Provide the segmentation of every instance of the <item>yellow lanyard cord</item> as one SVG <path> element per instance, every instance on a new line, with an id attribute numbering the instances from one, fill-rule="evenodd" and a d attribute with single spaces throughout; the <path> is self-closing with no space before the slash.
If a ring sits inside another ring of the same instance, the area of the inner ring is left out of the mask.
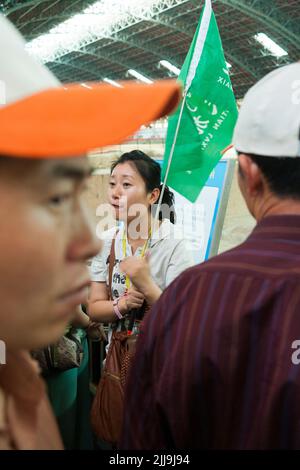
<path id="1" fill-rule="evenodd" d="M 123 259 L 126 258 L 126 253 L 127 239 L 126 232 L 124 229 L 122 239 L 122 243 Z M 145 255 L 147 249 L 150 242 L 151 236 L 151 228 L 149 231 L 149 236 L 143 246 L 140 257 L 143 258 Z M 126 277 L 125 284 L 127 289 L 129 289 L 131 284 L 128 275 L 126 275 Z"/>

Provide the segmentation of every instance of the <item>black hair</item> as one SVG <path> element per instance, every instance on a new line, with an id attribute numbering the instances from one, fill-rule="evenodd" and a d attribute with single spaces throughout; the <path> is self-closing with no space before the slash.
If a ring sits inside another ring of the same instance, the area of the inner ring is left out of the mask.
<path id="1" fill-rule="evenodd" d="M 135 167 L 145 183 L 147 193 L 152 192 L 156 187 L 161 191 L 162 187 L 161 180 L 161 168 L 158 162 L 157 162 L 140 150 L 135 150 L 123 154 L 111 165 L 111 174 L 117 165 L 125 163 L 132 163 Z M 174 225 L 175 221 L 174 195 L 166 185 L 163 196 L 162 205 L 159 215 L 159 219 L 168 218 Z M 153 204 L 152 208 L 152 215 L 155 215 L 156 204 Z M 168 205 L 168 211 L 163 209 Z"/>
<path id="2" fill-rule="evenodd" d="M 248 155 L 254 163 L 258 166 L 265 178 L 268 184 L 270 189 L 276 196 L 285 198 L 300 199 L 300 158 L 294 157 L 273 157 L 250 154 Z"/>

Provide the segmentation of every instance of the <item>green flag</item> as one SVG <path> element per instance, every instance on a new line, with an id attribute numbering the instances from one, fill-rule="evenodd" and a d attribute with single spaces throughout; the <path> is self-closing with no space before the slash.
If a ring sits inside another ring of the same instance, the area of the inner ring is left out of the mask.
<path id="1" fill-rule="evenodd" d="M 171 157 L 170 167 L 167 179 L 167 184 L 191 201 L 195 201 L 214 167 L 222 156 L 221 152 L 231 143 L 232 136 L 238 113 L 235 99 L 216 21 L 211 5 L 211 1 L 207 0 L 197 29 L 178 79 L 183 82 L 184 88 L 183 99 L 176 113 L 169 118 L 163 168 L 163 175 L 166 174 L 169 158 Z"/>

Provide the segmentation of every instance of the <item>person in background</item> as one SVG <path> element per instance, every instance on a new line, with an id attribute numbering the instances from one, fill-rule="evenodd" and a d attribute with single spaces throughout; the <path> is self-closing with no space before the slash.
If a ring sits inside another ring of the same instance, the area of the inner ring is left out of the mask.
<path id="1" fill-rule="evenodd" d="M 0 290 L 1 298 L 0 331 L 1 351 L 7 353 L 0 358 L 0 449 L 62 449 L 62 443 L 53 414 L 46 396 L 44 382 L 39 376 L 38 364 L 30 358 L 29 351 L 40 348 L 57 341 L 73 318 L 76 306 L 85 301 L 90 280 L 85 262 L 100 250 L 100 243 L 93 234 L 81 197 L 91 170 L 85 155 L 91 149 L 121 141 L 145 123 L 168 113 L 177 105 L 181 89 L 174 82 L 158 83 L 150 87 L 128 84 L 117 91 L 111 86 L 92 84 L 90 90 L 74 84 L 65 90 L 50 72 L 26 53 L 24 41 L 7 19 L 0 15 L 0 77 L 5 86 L 4 104 L 0 108 L 0 221 Z M 119 119 L 120 108 L 123 118 Z"/>
<path id="2" fill-rule="evenodd" d="M 99 324 L 92 322 L 87 314 L 83 312 L 81 306 L 78 306 L 74 317 L 71 326 L 75 328 L 77 337 L 81 344 L 83 351 L 82 361 L 79 367 L 74 367 L 65 371 L 52 371 L 45 376 L 45 380 L 47 387 L 48 397 L 57 420 L 59 428 L 65 448 L 71 450 L 91 450 L 95 447 L 92 432 L 90 425 L 90 416 L 91 396 L 89 387 L 90 385 L 89 360 L 88 337 L 96 340 L 102 338 L 102 333 L 99 329 Z"/>
<path id="3" fill-rule="evenodd" d="M 245 96 L 234 134 L 234 144 L 238 154 L 239 173 L 238 178 L 241 191 L 250 212 L 256 219 L 257 225 L 246 241 L 239 246 L 185 272 L 167 288 L 145 320 L 138 343 L 125 394 L 126 405 L 119 449 L 300 449 L 300 420 L 300 226 L 300 111 L 299 88 L 300 62 L 276 69 L 256 84 Z"/>
<path id="4" fill-rule="evenodd" d="M 161 170 L 159 164 L 141 151 L 134 150 L 122 155 L 112 166 L 108 194 L 109 202 L 114 210 L 116 219 L 123 222 L 123 226 L 118 229 L 114 228 L 102 233 L 103 249 L 94 258 L 91 265 L 91 276 L 92 282 L 89 296 L 88 311 L 92 320 L 110 324 L 109 337 L 110 341 L 113 328 L 120 328 L 121 320 L 129 315 L 132 309 L 140 309 L 146 301 L 148 306 L 153 305 L 159 298 L 166 287 L 183 271 L 193 264 L 190 252 L 184 240 L 177 237 L 174 225 L 174 218 L 173 195 L 166 186 L 159 219 L 156 230 L 152 233 L 151 228 L 154 222 L 154 213 L 161 189 Z M 112 243 L 114 243 L 115 262 L 112 273 L 111 294 L 108 293 L 109 279 L 109 256 L 111 251 Z M 163 212 L 168 218 L 163 219 Z"/>

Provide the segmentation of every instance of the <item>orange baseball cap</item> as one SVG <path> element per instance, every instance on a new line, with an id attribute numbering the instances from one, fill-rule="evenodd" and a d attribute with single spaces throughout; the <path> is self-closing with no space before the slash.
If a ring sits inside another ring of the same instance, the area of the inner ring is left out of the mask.
<path id="1" fill-rule="evenodd" d="M 25 50 L 25 43 L 19 33 L 6 18 L 0 15 L 0 155 L 19 157 L 46 158 L 72 157 L 81 155 L 92 149 L 118 143 L 134 133 L 141 126 L 166 115 L 176 109 L 181 96 L 181 87 L 175 80 L 162 80 L 149 85 L 132 82 L 120 82 L 121 87 L 117 88 L 110 85 L 89 82 L 85 88 L 78 84 L 70 84 L 65 88 L 46 67 L 34 60 Z"/>

